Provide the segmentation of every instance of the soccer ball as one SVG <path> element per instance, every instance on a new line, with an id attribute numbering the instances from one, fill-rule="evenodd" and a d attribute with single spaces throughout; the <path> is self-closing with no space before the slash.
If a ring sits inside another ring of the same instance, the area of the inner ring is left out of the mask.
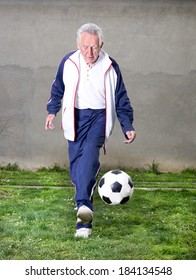
<path id="1" fill-rule="evenodd" d="M 133 185 L 131 178 L 128 174 L 120 170 L 112 170 L 103 175 L 99 182 L 98 187 L 98 191 L 99 195 L 101 198 L 106 204 L 113 205 L 123 204 L 129 201 L 133 193 L 134 188 Z"/>

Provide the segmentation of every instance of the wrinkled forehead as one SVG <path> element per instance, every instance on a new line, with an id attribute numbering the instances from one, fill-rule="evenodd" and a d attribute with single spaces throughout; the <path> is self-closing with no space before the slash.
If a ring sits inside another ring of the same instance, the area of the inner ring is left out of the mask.
<path id="1" fill-rule="evenodd" d="M 79 44 L 82 44 L 88 46 L 94 46 L 99 45 L 99 36 L 97 34 L 93 34 L 86 32 L 84 32 L 80 35 Z"/>

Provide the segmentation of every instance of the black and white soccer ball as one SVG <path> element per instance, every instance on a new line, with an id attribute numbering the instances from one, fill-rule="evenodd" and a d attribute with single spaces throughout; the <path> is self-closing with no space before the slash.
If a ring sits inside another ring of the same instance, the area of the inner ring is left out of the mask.
<path id="1" fill-rule="evenodd" d="M 128 202 L 133 194 L 134 187 L 133 184 L 131 177 L 126 173 L 120 170 L 111 170 L 103 175 L 98 184 L 98 191 L 99 195 L 103 201 L 107 204 L 112 205 L 124 204 L 124 203 Z"/>

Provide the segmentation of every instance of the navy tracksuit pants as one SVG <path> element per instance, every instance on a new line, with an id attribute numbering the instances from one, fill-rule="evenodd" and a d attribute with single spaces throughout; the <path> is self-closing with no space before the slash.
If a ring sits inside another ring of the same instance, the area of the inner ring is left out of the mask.
<path id="1" fill-rule="evenodd" d="M 93 194 L 96 184 L 96 178 L 100 167 L 99 156 L 100 148 L 104 145 L 105 137 L 105 129 L 106 113 L 105 109 L 75 109 L 76 128 L 76 137 L 75 141 L 68 141 L 68 148 L 70 164 L 70 173 L 71 179 L 74 184 L 76 188 L 75 198 L 78 209 L 81 205 L 85 205 L 93 211 L 93 206 L 92 202 Z"/>

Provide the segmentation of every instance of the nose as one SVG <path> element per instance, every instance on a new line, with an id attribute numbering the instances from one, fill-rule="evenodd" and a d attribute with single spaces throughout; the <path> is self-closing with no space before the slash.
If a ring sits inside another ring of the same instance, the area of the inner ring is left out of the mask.
<path id="1" fill-rule="evenodd" d="M 88 53 L 91 54 L 93 54 L 93 47 L 89 47 L 88 49 Z"/>

